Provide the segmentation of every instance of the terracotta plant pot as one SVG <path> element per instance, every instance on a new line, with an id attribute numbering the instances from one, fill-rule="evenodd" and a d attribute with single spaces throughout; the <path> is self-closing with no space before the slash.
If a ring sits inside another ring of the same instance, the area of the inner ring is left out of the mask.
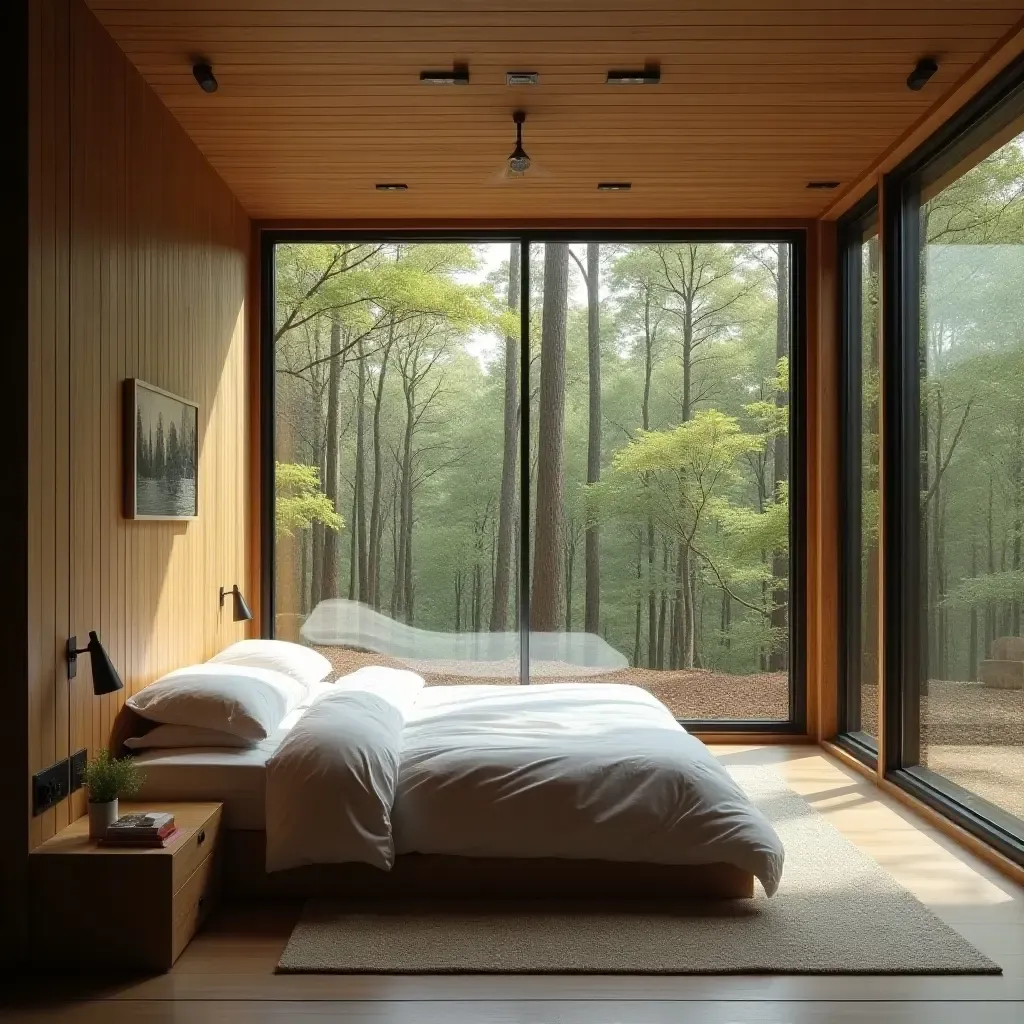
<path id="1" fill-rule="evenodd" d="M 105 837 L 107 827 L 118 819 L 118 799 L 100 803 L 88 802 L 89 822 L 89 838 L 98 839 Z"/>

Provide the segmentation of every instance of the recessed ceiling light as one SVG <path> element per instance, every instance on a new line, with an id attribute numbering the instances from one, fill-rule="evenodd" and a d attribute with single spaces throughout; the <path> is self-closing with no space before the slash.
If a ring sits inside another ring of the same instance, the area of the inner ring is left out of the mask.
<path id="1" fill-rule="evenodd" d="M 204 92 L 209 93 L 217 92 L 218 86 L 218 82 L 209 63 L 200 62 L 193 65 L 192 72 L 195 79 Z"/>
<path id="2" fill-rule="evenodd" d="M 614 85 L 651 85 L 660 83 L 660 68 L 656 65 L 647 65 L 641 70 L 610 70 L 607 74 L 606 83 Z"/>
<path id="3" fill-rule="evenodd" d="M 425 84 L 440 85 L 469 85 L 469 69 L 467 65 L 456 65 L 450 70 L 426 70 L 420 72 L 420 81 Z"/>
<path id="4" fill-rule="evenodd" d="M 837 181 L 828 181 L 823 180 L 819 181 L 811 181 L 807 183 L 806 188 L 813 190 L 830 190 L 838 188 L 840 183 Z"/>
<path id="5" fill-rule="evenodd" d="M 506 85 L 511 86 L 536 85 L 539 80 L 539 74 L 536 72 L 520 71 L 508 71 L 506 74 Z"/>
<path id="6" fill-rule="evenodd" d="M 597 184 L 597 189 L 600 191 L 629 191 L 631 188 L 631 182 L 602 182 Z"/>
<path id="7" fill-rule="evenodd" d="M 920 91 L 939 69 L 938 61 L 933 57 L 924 57 L 919 60 L 906 80 L 907 87 L 913 91 Z"/>
<path id="8" fill-rule="evenodd" d="M 375 189 L 379 191 L 394 192 L 404 191 L 408 190 L 408 185 L 404 183 L 379 183 L 375 185 Z"/>

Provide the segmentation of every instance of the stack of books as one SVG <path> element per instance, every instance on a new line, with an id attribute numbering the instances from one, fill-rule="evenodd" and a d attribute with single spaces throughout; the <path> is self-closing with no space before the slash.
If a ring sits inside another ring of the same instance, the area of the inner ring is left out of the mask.
<path id="1" fill-rule="evenodd" d="M 166 847 L 177 837 L 178 831 L 173 814 L 164 812 L 146 812 L 123 815 L 108 827 L 100 845 L 111 846 L 154 848 Z"/>

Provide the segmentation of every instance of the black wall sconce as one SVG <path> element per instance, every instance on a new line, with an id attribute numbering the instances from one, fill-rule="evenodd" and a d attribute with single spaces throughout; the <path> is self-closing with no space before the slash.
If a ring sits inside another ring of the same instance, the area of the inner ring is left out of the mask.
<path id="1" fill-rule="evenodd" d="M 223 587 L 220 588 L 220 607 L 223 608 L 224 603 L 228 595 L 233 595 L 233 618 L 235 622 L 252 620 L 253 615 L 242 594 L 237 584 L 229 590 Z"/>
<path id="2" fill-rule="evenodd" d="M 91 662 L 94 695 L 105 695 L 123 689 L 124 685 L 118 673 L 102 645 L 95 631 L 89 631 L 89 642 L 85 648 L 77 649 L 77 637 L 73 636 L 67 640 L 66 649 L 68 680 L 77 676 L 77 659 L 79 654 L 89 653 Z"/>

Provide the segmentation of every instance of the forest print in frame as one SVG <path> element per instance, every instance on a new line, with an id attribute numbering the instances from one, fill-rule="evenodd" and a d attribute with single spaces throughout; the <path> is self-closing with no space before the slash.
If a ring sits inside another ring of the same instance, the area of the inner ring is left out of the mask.
<path id="1" fill-rule="evenodd" d="M 124 493 L 124 518 L 147 520 L 190 520 L 198 517 L 198 407 L 195 403 L 132 377 L 124 382 L 125 440 Z"/>

